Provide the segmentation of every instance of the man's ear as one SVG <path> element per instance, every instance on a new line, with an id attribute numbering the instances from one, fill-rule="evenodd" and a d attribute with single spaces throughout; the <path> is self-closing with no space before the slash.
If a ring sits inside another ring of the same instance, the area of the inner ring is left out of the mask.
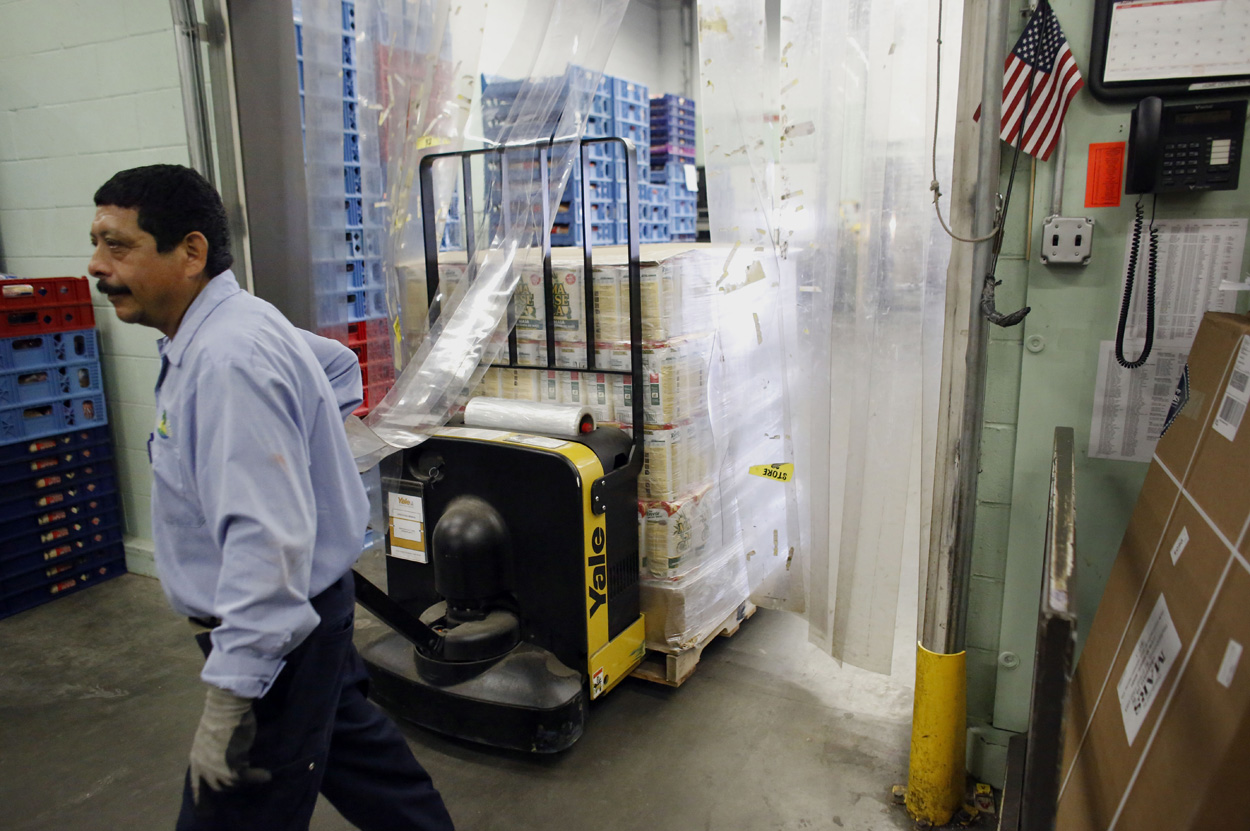
<path id="1" fill-rule="evenodd" d="M 193 231 L 186 236 L 182 242 L 186 255 L 186 272 L 188 276 L 197 276 L 206 270 L 209 245 L 204 235 L 198 231 Z"/>

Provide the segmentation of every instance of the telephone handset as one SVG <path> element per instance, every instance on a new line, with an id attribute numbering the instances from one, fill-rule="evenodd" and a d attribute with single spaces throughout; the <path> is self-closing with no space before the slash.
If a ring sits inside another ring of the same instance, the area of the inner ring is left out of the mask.
<path id="1" fill-rule="evenodd" d="M 1154 338 L 1156 268 L 1158 233 L 1154 225 L 1154 199 L 1152 204 L 1147 267 L 1146 336 L 1142 352 L 1136 360 L 1128 361 L 1124 356 L 1124 337 L 1141 248 L 1144 214 L 1141 195 L 1163 193 L 1214 190 L 1235 190 L 1238 186 L 1242 139 L 1245 131 L 1247 101 L 1242 101 L 1164 106 L 1160 98 L 1152 96 L 1142 100 L 1132 112 L 1126 164 L 1125 193 L 1139 194 L 1116 338 L 1116 358 L 1121 365 L 1131 369 L 1143 366 L 1150 354 Z"/>
<path id="2" fill-rule="evenodd" d="M 1162 99 L 1152 96 L 1142 100 L 1132 112 L 1130 126 L 1130 138 L 1127 150 L 1125 193 L 1130 194 L 1152 193 L 1156 191 L 1162 153 L 1160 136 L 1163 110 Z"/>

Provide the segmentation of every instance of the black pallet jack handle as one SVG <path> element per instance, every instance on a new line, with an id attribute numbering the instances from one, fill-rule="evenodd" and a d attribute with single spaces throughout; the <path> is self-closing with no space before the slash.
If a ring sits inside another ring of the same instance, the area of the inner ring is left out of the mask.
<path id="1" fill-rule="evenodd" d="M 393 600 L 384 592 L 359 572 L 352 569 L 357 602 L 411 642 L 424 654 L 436 658 L 442 654 L 444 641 L 440 635 Z"/>
<path id="2" fill-rule="evenodd" d="M 541 225 L 538 235 L 542 245 L 546 317 L 547 367 L 523 366 L 519 364 L 515 329 L 509 333 L 508 362 L 497 366 L 535 370 L 578 371 L 556 366 L 552 262 L 550 232 L 554 215 L 549 200 L 549 154 L 556 144 L 576 144 L 581 168 L 584 287 L 587 342 L 585 371 L 630 376 L 633 390 L 632 403 L 633 440 L 628 463 L 598 478 L 591 486 L 591 509 L 598 515 L 607 511 L 606 495 L 619 480 L 635 479 L 642 470 L 644 434 L 643 401 L 642 313 L 641 304 L 638 189 L 641 176 L 633 141 L 619 137 L 548 139 L 488 148 L 427 155 L 419 164 L 429 320 L 431 327 L 442 311 L 437 297 L 439 249 L 433 176 L 433 165 L 441 159 L 459 158 L 461 165 L 466 261 L 471 266 L 476 251 L 471 160 L 476 155 L 497 155 L 500 166 L 500 203 L 504 227 L 509 227 L 512 206 L 508 190 L 508 151 L 538 149 L 541 193 Z M 585 146 L 604 143 L 617 144 L 622 148 L 626 169 L 631 366 L 629 371 L 599 369 L 595 366 L 593 277 L 590 205 L 592 161 L 586 156 Z"/>

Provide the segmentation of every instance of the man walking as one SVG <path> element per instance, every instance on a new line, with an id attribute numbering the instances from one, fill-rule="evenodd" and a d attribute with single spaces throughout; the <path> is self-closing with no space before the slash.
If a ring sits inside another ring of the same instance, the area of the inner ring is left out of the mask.
<path id="1" fill-rule="evenodd" d="M 351 568 L 360 553 L 369 507 L 343 428 L 343 419 L 361 401 L 361 376 L 353 354 L 344 346 L 294 328 L 273 306 L 242 291 L 230 269 L 228 222 L 219 195 L 199 174 L 183 166 L 157 165 L 119 172 L 96 192 L 89 271 L 121 320 L 158 329 L 161 366 L 156 389 L 156 422 L 148 444 L 153 470 L 152 507 L 157 569 L 170 604 L 203 630 L 196 637 L 207 658 L 200 677 L 207 686 L 204 711 L 192 745 L 178 829 L 307 829 L 319 791 L 352 823 L 363 829 L 452 829 L 452 822 L 437 791 L 394 724 L 366 699 L 367 675 L 352 642 L 354 597 Z"/>

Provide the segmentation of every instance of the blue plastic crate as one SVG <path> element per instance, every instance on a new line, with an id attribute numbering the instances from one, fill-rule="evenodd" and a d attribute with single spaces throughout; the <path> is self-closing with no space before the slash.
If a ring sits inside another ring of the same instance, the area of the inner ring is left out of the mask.
<path id="1" fill-rule="evenodd" d="M 102 562 L 92 562 L 81 570 L 71 572 L 63 579 L 0 599 L 0 618 L 8 617 L 54 600 L 62 598 L 126 573 L 124 554 Z"/>
<path id="2" fill-rule="evenodd" d="M 108 462 L 104 462 L 99 466 L 108 470 L 99 474 L 97 478 L 85 480 L 75 478 L 74 482 L 58 488 L 34 492 L 24 491 L 12 496 L 6 495 L 4 501 L 0 502 L 0 522 L 8 522 L 32 515 L 42 514 L 58 508 L 81 504 L 108 494 L 117 493 L 116 478 Z"/>
<path id="3" fill-rule="evenodd" d="M 561 203 L 555 214 L 554 223 L 561 224 L 582 221 L 583 216 L 581 199 L 572 199 Z M 593 200 L 588 203 L 588 212 L 591 223 L 600 222 L 606 222 L 615 219 L 615 201 L 599 201 Z"/>
<path id="4" fill-rule="evenodd" d="M 344 198 L 344 208 L 347 218 L 347 225 L 350 227 L 358 227 L 362 225 L 363 219 L 363 208 L 361 196 L 352 196 Z"/>
<path id="5" fill-rule="evenodd" d="M 696 217 L 684 215 L 670 215 L 670 234 L 675 237 L 680 234 L 686 234 L 693 235 L 696 231 Z"/>
<path id="6" fill-rule="evenodd" d="M 669 241 L 669 226 L 667 222 L 652 222 L 639 222 L 639 242 L 642 244 L 651 244 L 665 242 Z"/>
<path id="7" fill-rule="evenodd" d="M 627 100 L 614 100 L 614 105 L 612 115 L 618 126 L 625 123 L 651 126 L 651 122 L 648 104 Z"/>
<path id="8" fill-rule="evenodd" d="M 344 186 L 346 195 L 362 194 L 362 184 L 361 169 L 359 165 L 344 165 Z"/>
<path id="9" fill-rule="evenodd" d="M 343 159 L 345 163 L 360 164 L 360 142 L 358 133 L 345 132 L 343 138 Z"/>
<path id="10" fill-rule="evenodd" d="M 693 197 L 688 199 L 682 198 L 670 198 L 669 209 L 669 213 L 670 221 L 676 218 L 693 218 L 697 216 L 697 200 Z"/>
<path id="11" fill-rule="evenodd" d="M 388 315 L 384 288 L 366 287 L 355 287 L 342 291 L 326 292 L 318 295 L 318 310 L 317 321 L 323 325 L 358 322 Z"/>
<path id="12" fill-rule="evenodd" d="M 39 438 L 85 427 L 99 426 L 107 423 L 105 400 L 103 393 L 92 393 L 84 396 L 72 396 L 59 400 L 0 408 L 0 444 Z"/>
<path id="13" fill-rule="evenodd" d="M 343 128 L 345 131 L 358 132 L 357 105 L 354 100 L 348 101 L 343 101 Z"/>
<path id="14" fill-rule="evenodd" d="M 612 117 L 614 112 L 613 105 L 613 99 L 610 93 L 597 92 L 591 99 L 591 107 L 590 114 L 593 116 Z"/>
<path id="15" fill-rule="evenodd" d="M 580 223 L 571 223 L 567 225 L 554 225 L 550 238 L 553 246 L 582 246 L 582 227 Z M 591 223 L 591 241 L 593 245 L 611 245 L 617 242 L 615 222 Z"/>
<path id="16" fill-rule="evenodd" d="M 79 430 L 44 438 L 33 440 L 29 442 L 0 445 L 0 465 L 27 465 L 48 455 L 95 445 L 109 440 L 108 427 L 99 427 L 83 430 Z"/>
<path id="17" fill-rule="evenodd" d="M 36 564 L 29 570 L 7 576 L 0 575 L 0 598 L 8 598 L 30 590 L 66 579 L 86 569 L 107 563 L 119 561 L 124 562 L 124 549 L 116 542 L 103 544 L 94 550 L 77 552 L 69 556 Z"/>
<path id="18" fill-rule="evenodd" d="M 41 401 L 73 395 L 80 395 L 92 392 L 102 392 L 101 368 L 98 361 L 76 363 L 68 363 L 55 366 L 34 368 L 0 372 L 0 407 Z"/>
<path id="19" fill-rule="evenodd" d="M 657 127 L 654 121 L 651 121 L 651 140 L 655 145 L 675 144 L 673 145 L 694 147 L 696 143 L 696 132 L 693 126 L 689 127 Z"/>
<path id="20" fill-rule="evenodd" d="M 51 477 L 64 471 L 69 471 L 111 460 L 113 456 L 112 447 L 106 435 L 100 443 L 68 449 L 53 448 L 37 456 L 0 465 L 0 485 L 6 485 L 6 493 L 31 492 L 42 490 L 76 479 L 77 475 L 71 476 L 69 480 L 52 481 Z"/>
<path id="21" fill-rule="evenodd" d="M 96 360 L 99 356 L 96 332 L 92 328 L 53 333 L 0 338 L 0 370 L 47 366 L 72 361 Z"/>
<path id="22" fill-rule="evenodd" d="M 612 78 L 613 99 L 618 102 L 627 101 L 639 104 L 650 105 L 650 98 L 648 94 L 648 87 L 622 78 Z"/>
<path id="23" fill-rule="evenodd" d="M 653 112 L 657 111 L 667 114 L 687 115 L 693 119 L 695 112 L 695 102 L 691 99 L 671 94 L 651 95 L 650 102 Z"/>
<path id="24" fill-rule="evenodd" d="M 101 514 L 79 517 L 15 536 L 6 541 L 5 555 L 0 558 L 0 574 L 10 574 L 36 567 L 50 559 L 49 553 L 55 551 L 62 556 L 93 545 L 120 540 L 122 522 L 121 513 L 115 509 Z"/>
<path id="25" fill-rule="evenodd" d="M 608 137 L 613 135 L 613 125 L 611 117 L 591 115 L 587 117 L 587 122 L 583 134 L 585 138 L 599 138 Z"/>
<path id="26" fill-rule="evenodd" d="M 670 130 L 695 130 L 696 122 L 693 114 L 687 115 L 678 114 L 662 109 L 652 107 L 650 115 L 651 126 L 657 131 Z"/>
<path id="27" fill-rule="evenodd" d="M 305 91 L 304 68 L 304 63 L 302 57 L 297 59 L 298 83 L 299 91 L 302 97 Z"/>
<path id="28" fill-rule="evenodd" d="M 355 3 L 348 0 L 342 0 L 341 6 L 342 8 L 342 25 L 345 32 L 350 32 L 354 33 L 356 31 L 355 12 Z"/>
<path id="29" fill-rule="evenodd" d="M 356 85 L 356 70 L 347 68 L 342 69 L 343 91 L 343 98 L 355 99 L 357 94 Z"/>
<path id="30" fill-rule="evenodd" d="M 356 66 L 355 55 L 355 37 L 352 35 L 344 35 L 342 38 L 342 66 L 354 68 Z"/>
<path id="31" fill-rule="evenodd" d="M 303 58 L 302 26 L 299 22 L 295 23 L 296 49 L 297 57 Z"/>
<path id="32" fill-rule="evenodd" d="M 10 539 L 22 534 L 52 527 L 60 523 L 73 522 L 82 518 L 90 519 L 107 513 L 119 511 L 120 502 L 117 493 L 108 493 L 91 497 L 75 503 L 57 505 L 0 523 L 0 539 Z"/>

